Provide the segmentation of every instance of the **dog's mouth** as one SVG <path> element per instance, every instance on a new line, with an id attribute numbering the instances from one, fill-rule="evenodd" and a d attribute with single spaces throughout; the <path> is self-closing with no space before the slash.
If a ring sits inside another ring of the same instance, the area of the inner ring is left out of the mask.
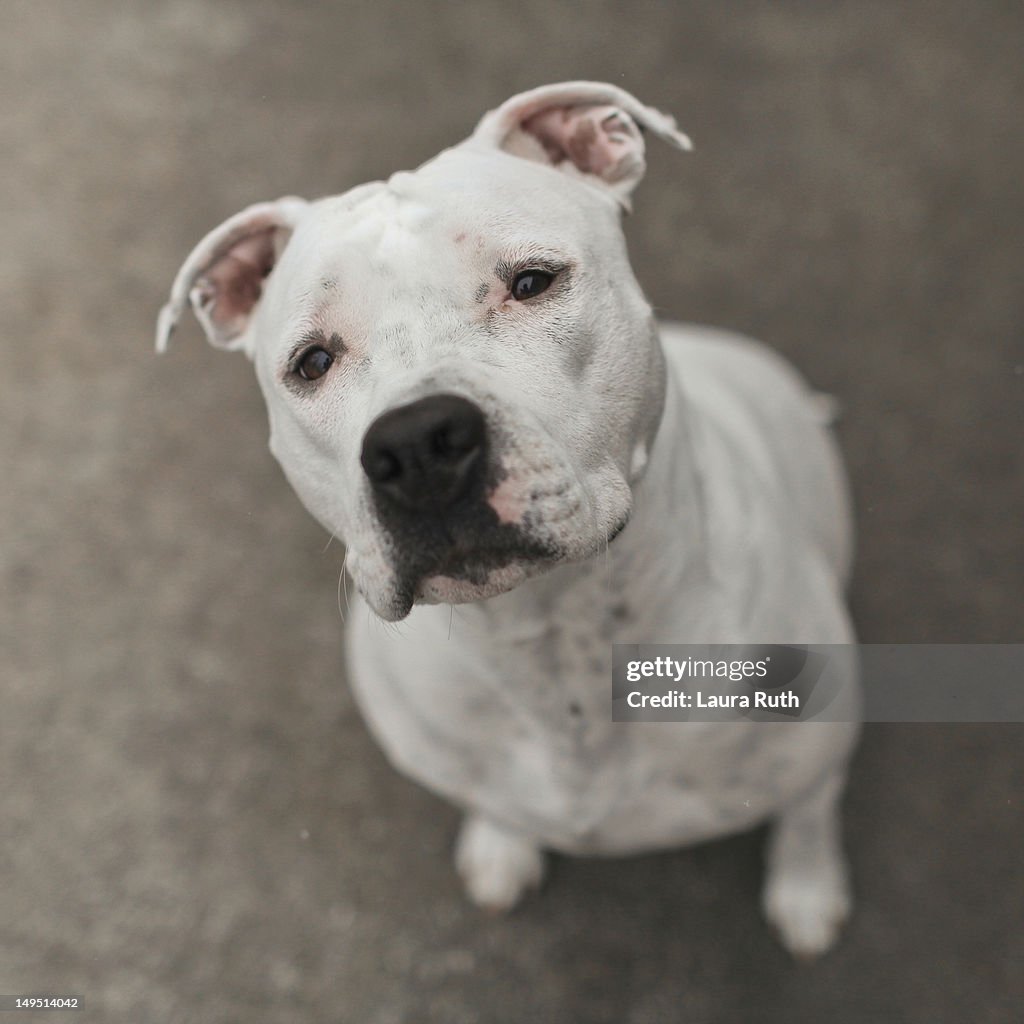
<path id="1" fill-rule="evenodd" d="M 564 559 L 564 555 L 556 546 L 531 536 L 521 528 L 500 524 L 488 531 L 490 535 L 469 537 L 456 534 L 446 546 L 441 548 L 408 550 L 396 560 L 395 575 L 400 590 L 412 594 L 412 603 L 465 603 L 496 595 L 511 589 L 529 577 L 544 571 Z"/>
<path id="2" fill-rule="evenodd" d="M 407 617 L 415 604 L 461 604 L 475 602 L 499 595 L 513 589 L 531 577 L 541 574 L 565 560 L 554 553 L 527 553 L 499 555 L 495 552 L 484 550 L 449 559 L 443 563 L 414 569 L 407 566 L 392 568 L 384 577 L 374 581 L 358 581 L 360 590 L 375 612 L 386 621 L 398 621 Z"/>
<path id="3" fill-rule="evenodd" d="M 445 603 L 450 604 L 470 603 L 499 595 L 513 589 L 530 577 L 544 571 L 546 565 L 536 561 L 531 562 L 516 560 L 500 566 L 484 569 L 477 565 L 470 565 L 460 574 L 441 572 L 422 577 L 414 589 L 414 603 L 431 604 Z"/>
<path id="4" fill-rule="evenodd" d="M 416 604 L 463 604 L 484 600 L 508 592 L 526 581 L 567 563 L 580 561 L 597 554 L 618 537 L 629 521 L 627 515 L 603 536 L 587 541 L 580 537 L 571 548 L 532 535 L 518 526 L 498 524 L 485 536 L 454 535 L 444 546 L 421 543 L 417 545 L 392 545 L 389 570 L 376 588 L 363 589 L 365 596 L 378 615 L 391 622 L 404 619 Z"/>
<path id="5" fill-rule="evenodd" d="M 370 601 L 385 618 L 404 618 L 415 603 L 465 603 L 506 591 L 560 559 L 562 551 L 544 536 L 547 532 L 537 510 L 523 509 L 517 521 L 505 521 L 491 502 L 496 484 L 481 483 L 456 500 L 438 507 L 426 503 L 412 510 L 374 493 L 370 509 L 386 569 L 377 581 L 383 601 Z"/>
<path id="6" fill-rule="evenodd" d="M 414 509 L 389 499 L 387 495 L 371 491 L 366 505 L 368 533 L 374 538 L 365 548 L 364 573 L 353 573 L 365 598 L 381 617 L 392 622 L 406 618 L 415 604 L 464 604 L 500 595 L 563 564 L 582 561 L 603 551 L 621 532 L 629 518 L 632 505 L 627 485 L 616 489 L 617 478 L 601 480 L 597 498 L 587 493 L 575 472 L 554 458 L 540 458 L 544 451 L 530 453 L 533 462 L 494 463 L 476 485 L 454 500 L 432 506 L 425 502 Z"/>

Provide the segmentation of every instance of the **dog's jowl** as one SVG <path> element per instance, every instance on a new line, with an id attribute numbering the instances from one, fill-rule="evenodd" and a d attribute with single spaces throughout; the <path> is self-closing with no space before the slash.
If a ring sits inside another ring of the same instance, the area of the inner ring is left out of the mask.
<path id="1" fill-rule="evenodd" d="M 249 207 L 204 237 L 180 270 L 157 329 L 161 349 L 189 301 L 212 344 L 248 354 L 267 402 L 271 449 L 308 510 L 344 543 L 358 601 L 402 630 L 352 629 L 347 641 L 351 683 L 369 726 L 395 765 L 466 811 L 455 859 L 471 899 L 488 907 L 509 908 L 543 878 L 545 849 L 577 854 L 624 854 L 697 842 L 771 821 L 764 910 L 792 952 L 809 956 L 829 948 L 850 905 L 837 808 L 856 731 L 855 664 L 838 665 L 849 681 L 845 722 L 614 723 L 610 700 L 611 643 L 846 644 L 853 639 L 843 594 L 850 561 L 851 531 L 843 473 L 817 397 L 785 362 L 756 343 L 709 329 L 657 323 L 629 265 L 620 222 L 644 173 L 644 136 L 689 149 L 674 121 L 612 85 L 576 82 L 540 88 L 513 98 L 483 118 L 471 137 L 417 168 L 316 202 L 290 197 Z"/>

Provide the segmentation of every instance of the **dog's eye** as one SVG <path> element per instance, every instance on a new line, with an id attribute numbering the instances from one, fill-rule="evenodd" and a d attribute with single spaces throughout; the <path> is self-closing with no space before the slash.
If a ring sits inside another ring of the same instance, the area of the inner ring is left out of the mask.
<path id="1" fill-rule="evenodd" d="M 554 278 L 554 274 L 538 269 L 528 269 L 517 274 L 512 283 L 511 294 L 514 299 L 521 301 L 537 296 L 547 290 Z"/>
<path id="2" fill-rule="evenodd" d="M 315 347 L 307 350 L 301 357 L 296 368 L 300 376 L 307 381 L 317 380 L 324 375 L 331 366 L 334 360 L 332 355 L 324 349 L 319 347 Z"/>

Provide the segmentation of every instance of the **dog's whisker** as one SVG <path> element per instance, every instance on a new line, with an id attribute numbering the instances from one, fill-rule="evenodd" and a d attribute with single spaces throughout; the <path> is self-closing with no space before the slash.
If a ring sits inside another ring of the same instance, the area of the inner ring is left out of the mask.
<path id="1" fill-rule="evenodd" d="M 347 587 L 347 565 L 349 557 L 349 551 L 347 548 L 345 554 L 343 561 L 341 574 L 343 591 L 346 610 L 350 610 L 350 604 L 349 595 Z"/>
<path id="2" fill-rule="evenodd" d="M 342 593 L 346 572 L 346 567 L 348 555 L 347 551 L 343 561 L 339 575 L 337 587 L 337 607 L 342 623 L 345 623 L 346 619 L 345 611 L 342 607 Z M 346 596 L 346 604 L 347 602 L 347 594 Z"/>
<path id="3" fill-rule="evenodd" d="M 402 624 L 397 622 L 384 622 L 387 631 L 391 633 L 395 637 L 401 639 L 405 639 L 405 634 L 403 631 Z"/>
<path id="4" fill-rule="evenodd" d="M 613 592 L 612 565 L 610 555 L 610 540 L 607 531 L 604 536 L 604 564 L 605 582 L 606 600 L 610 602 Z"/>
<path id="5" fill-rule="evenodd" d="M 402 629 L 402 623 L 388 621 L 379 617 L 378 615 L 371 614 L 370 619 L 374 623 L 376 628 L 395 638 L 402 639 L 406 639 L 406 635 Z"/>

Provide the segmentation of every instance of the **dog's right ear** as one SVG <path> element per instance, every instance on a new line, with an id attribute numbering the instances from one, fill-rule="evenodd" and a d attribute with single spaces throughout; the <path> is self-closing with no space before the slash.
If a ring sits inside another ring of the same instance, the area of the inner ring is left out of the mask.
<path id="1" fill-rule="evenodd" d="M 307 201 L 296 197 L 285 197 L 275 201 L 253 205 L 232 217 L 208 234 L 185 260 L 173 283 L 170 298 L 159 314 L 156 335 L 156 351 L 164 351 L 188 301 L 212 345 L 229 350 L 244 349 L 251 356 L 250 324 L 263 291 L 263 282 L 271 272 L 299 220 L 308 207 Z"/>
<path id="2" fill-rule="evenodd" d="M 680 131 L 672 117 L 645 105 L 618 86 L 600 82 L 574 81 L 544 86 L 514 96 L 482 117 L 469 141 L 477 145 L 485 145 L 525 159 L 544 164 L 610 193 L 628 213 L 631 193 L 645 172 L 643 128 L 680 150 L 692 150 L 690 139 Z"/>

